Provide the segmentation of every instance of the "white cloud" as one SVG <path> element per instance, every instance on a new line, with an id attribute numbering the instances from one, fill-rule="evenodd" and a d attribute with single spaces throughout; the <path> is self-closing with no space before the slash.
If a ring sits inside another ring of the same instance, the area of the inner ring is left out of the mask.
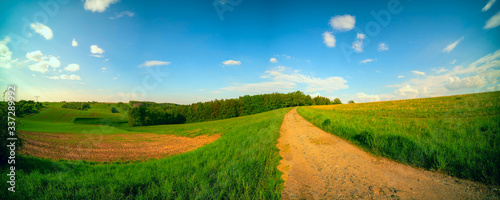
<path id="1" fill-rule="evenodd" d="M 340 77 L 329 77 L 325 79 L 318 78 L 300 74 L 297 70 L 292 73 L 285 73 L 286 68 L 279 66 L 274 69 L 264 73 L 268 74 L 263 78 L 271 78 L 276 81 L 285 81 L 289 82 L 306 84 L 307 87 L 305 92 L 312 93 L 319 91 L 323 91 L 332 92 L 336 90 L 342 89 L 346 89 L 349 87 L 346 85 L 347 81 Z"/>
<path id="2" fill-rule="evenodd" d="M 410 71 L 413 73 L 417 75 L 420 75 L 425 76 L 425 73 L 424 72 L 416 71 Z"/>
<path id="3" fill-rule="evenodd" d="M 360 61 L 360 63 L 365 64 L 371 62 L 375 61 L 373 60 L 375 59 L 367 59 Z"/>
<path id="4" fill-rule="evenodd" d="M 434 71 L 438 74 L 442 73 L 443 72 L 450 71 L 442 67 L 440 68 L 431 69 Z"/>
<path id="5" fill-rule="evenodd" d="M 119 1 L 117 0 L 85 0 L 84 7 L 85 10 L 88 10 L 94 12 L 104 12 L 110 5 L 115 3 Z"/>
<path id="6" fill-rule="evenodd" d="M 360 102 L 371 102 L 380 101 L 380 97 L 377 95 L 370 95 L 363 93 L 358 93 L 357 92 L 356 97 Z"/>
<path id="7" fill-rule="evenodd" d="M 53 37 L 53 33 L 51 29 L 47 26 L 43 24 L 39 23 L 31 23 L 30 26 L 33 30 L 42 36 L 47 40 L 51 40 Z"/>
<path id="8" fill-rule="evenodd" d="M 61 79 L 57 76 L 53 76 L 49 77 L 50 76 L 44 76 L 44 77 L 49 79 L 56 80 Z"/>
<path id="9" fill-rule="evenodd" d="M 268 61 L 272 63 L 276 63 L 279 61 L 275 58 L 272 58 Z"/>
<path id="10" fill-rule="evenodd" d="M 104 57 L 104 55 L 96 54 L 92 54 L 89 56 L 100 58 Z"/>
<path id="11" fill-rule="evenodd" d="M 488 84 L 496 84 L 500 79 L 500 49 L 492 53 L 487 55 L 468 65 L 467 67 L 457 66 L 453 69 L 441 74 L 437 76 L 425 76 L 412 79 L 410 81 L 395 87 L 401 87 L 394 91 L 395 97 L 393 98 L 407 98 L 443 96 L 444 95 L 459 94 L 456 92 L 465 89 L 473 89 L 477 92 L 484 91 L 488 88 L 483 87 Z"/>
<path id="12" fill-rule="evenodd" d="M 366 37 L 365 34 L 359 33 L 357 33 L 357 39 L 356 41 L 352 43 L 352 47 L 355 51 L 359 53 L 362 52 L 363 52 L 363 41 L 365 38 Z"/>
<path id="13" fill-rule="evenodd" d="M 449 63 L 452 64 L 452 65 L 456 63 L 457 60 L 455 59 Z"/>
<path id="14" fill-rule="evenodd" d="M 34 61 L 39 62 L 43 61 L 43 54 L 40 50 L 36 50 L 38 51 L 29 52 L 26 54 L 26 58 L 28 58 L 30 60 Z"/>
<path id="15" fill-rule="evenodd" d="M 487 91 L 500 91 L 500 84 L 499 84 L 496 86 L 489 87 L 488 86 Z"/>
<path id="16" fill-rule="evenodd" d="M 139 66 L 140 67 L 147 67 L 158 66 L 167 65 L 171 64 L 171 62 L 161 61 L 154 60 L 152 61 L 147 61 Z"/>
<path id="17" fill-rule="evenodd" d="M 442 50 L 442 52 L 446 52 L 447 53 L 452 51 L 457 45 L 460 41 L 464 39 L 464 37 L 461 37 L 461 38 L 450 44 Z"/>
<path id="18" fill-rule="evenodd" d="M 389 48 L 387 44 L 382 42 L 382 43 L 379 44 L 378 51 L 385 51 L 389 50 Z"/>
<path id="19" fill-rule="evenodd" d="M 346 84 L 347 81 L 340 77 L 330 77 L 323 79 L 309 76 L 301 74 L 299 70 L 289 70 L 286 68 L 281 66 L 277 66 L 273 70 L 265 71 L 265 75 L 260 77 L 266 79 L 270 79 L 273 81 L 265 81 L 260 83 L 240 84 L 236 86 L 233 86 L 221 88 L 221 90 L 230 91 L 234 91 L 246 93 L 281 92 L 285 91 L 289 91 L 294 88 L 298 84 L 302 84 L 306 85 L 305 93 L 315 93 L 319 91 L 323 91 L 332 92 L 336 90 L 349 88 Z"/>
<path id="20" fill-rule="evenodd" d="M 331 18 L 329 23 L 333 29 L 340 31 L 348 31 L 353 29 L 355 25 L 355 17 L 347 14 L 343 15 L 338 15 Z"/>
<path id="21" fill-rule="evenodd" d="M 408 98 L 414 98 L 418 97 L 419 91 L 419 90 L 414 87 L 413 87 L 409 85 L 406 85 L 396 90 L 395 93 L 401 97 Z"/>
<path id="22" fill-rule="evenodd" d="M 115 80 L 119 78 L 115 77 L 112 79 Z"/>
<path id="23" fill-rule="evenodd" d="M 78 44 L 76 40 L 75 39 L 74 37 L 72 41 L 72 46 L 74 47 L 78 46 Z"/>
<path id="24" fill-rule="evenodd" d="M 443 86 L 449 90 L 457 90 L 467 88 L 476 88 L 483 87 L 486 83 L 486 81 L 484 77 L 480 77 L 478 75 L 472 76 L 462 78 L 456 77 L 458 76 L 450 77 L 448 81 L 448 82 Z"/>
<path id="25" fill-rule="evenodd" d="M 49 61 L 48 61 L 50 66 L 54 68 L 56 68 L 60 67 L 61 63 L 56 57 L 50 56 L 49 57 Z"/>
<path id="26" fill-rule="evenodd" d="M 29 66 L 29 69 L 33 71 L 37 71 L 38 72 L 43 73 L 47 72 L 49 67 L 49 63 L 44 61 L 40 62 L 39 62 Z"/>
<path id="27" fill-rule="evenodd" d="M 107 68 L 105 67 L 100 68 L 103 70 L 107 70 Z"/>
<path id="28" fill-rule="evenodd" d="M 483 13 L 484 12 L 490 9 L 492 5 L 497 1 L 495 0 L 489 0 L 487 4 L 482 8 Z"/>
<path id="29" fill-rule="evenodd" d="M 329 32 L 325 31 L 322 35 L 324 40 L 325 45 L 328 47 L 335 47 L 336 41 L 335 37 L 333 36 L 331 32 Z"/>
<path id="30" fill-rule="evenodd" d="M 64 68 L 66 71 L 70 71 L 75 72 L 73 71 L 78 71 L 80 67 L 79 66 L 78 64 L 68 64 L 70 65 L 66 65 L 68 66 Z"/>
<path id="31" fill-rule="evenodd" d="M 489 29 L 494 28 L 500 25 L 500 11 L 498 12 L 493 16 L 489 19 L 487 20 L 485 26 L 484 25 L 483 29 Z"/>
<path id="32" fill-rule="evenodd" d="M 281 81 L 283 82 L 264 82 L 260 83 L 244 84 L 237 86 L 233 86 L 221 88 L 222 90 L 229 91 L 237 92 L 250 93 L 257 93 L 272 92 L 276 92 L 290 89 L 294 88 L 296 84 L 291 82 L 285 82 Z"/>
<path id="33" fill-rule="evenodd" d="M 110 19 L 116 19 L 120 18 L 124 16 L 132 17 L 136 14 L 135 13 L 128 11 L 123 11 L 119 13 L 117 13 L 115 17 L 110 17 Z"/>
<path id="34" fill-rule="evenodd" d="M 406 77 L 401 75 L 397 77 L 398 79 Z"/>
<path id="35" fill-rule="evenodd" d="M 7 45 L 10 41 L 10 38 L 8 37 L 4 37 L 4 39 L 0 41 L 0 67 L 8 69 L 12 67 L 12 63 L 16 61 L 14 60 L 13 62 L 12 57 L 12 53 L 7 46 Z"/>
<path id="36" fill-rule="evenodd" d="M 29 69 L 33 71 L 38 71 L 36 72 L 44 73 L 48 71 L 50 67 L 55 68 L 53 69 L 60 67 L 61 63 L 56 57 L 50 55 L 48 56 L 44 56 L 42 52 L 38 50 L 37 51 L 29 52 L 25 55 L 28 60 L 27 62 L 35 62 L 35 63 L 29 66 Z"/>
<path id="37" fill-rule="evenodd" d="M 240 65 L 241 63 L 241 61 L 229 60 L 222 62 L 222 64 L 227 65 Z"/>
<path id="38" fill-rule="evenodd" d="M 103 54 L 105 51 L 97 46 L 98 45 L 91 45 L 90 48 L 90 52 L 93 54 Z"/>
<path id="39" fill-rule="evenodd" d="M 61 74 L 60 79 L 75 80 L 81 80 L 80 76 L 76 75 L 62 75 Z"/>

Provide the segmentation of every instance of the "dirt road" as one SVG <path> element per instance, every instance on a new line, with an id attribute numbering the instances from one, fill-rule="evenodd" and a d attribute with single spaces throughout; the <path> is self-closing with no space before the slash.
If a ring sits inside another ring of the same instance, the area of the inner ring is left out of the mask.
<path id="1" fill-rule="evenodd" d="M 479 183 L 455 178 L 438 173 L 415 168 L 394 162 L 384 158 L 379 158 L 367 153 L 332 134 L 323 131 L 304 119 L 293 109 L 286 115 L 280 131 L 281 136 L 278 141 L 278 147 L 283 158 L 277 168 L 284 173 L 282 177 L 285 181 L 285 187 L 282 194 L 283 199 L 412 199 L 499 199 L 500 191 L 499 187 L 486 186 Z"/>

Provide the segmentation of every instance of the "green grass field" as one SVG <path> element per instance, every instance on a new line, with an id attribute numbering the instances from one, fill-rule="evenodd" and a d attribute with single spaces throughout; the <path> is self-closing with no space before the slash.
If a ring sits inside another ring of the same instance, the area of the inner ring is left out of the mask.
<path id="1" fill-rule="evenodd" d="M 23 118 L 19 129 L 26 131 L 49 132 L 67 132 L 77 134 L 104 134 L 150 132 L 148 133 L 171 134 L 192 137 L 205 134 L 222 134 L 221 138 L 196 150 L 162 159 L 131 163 L 98 163 L 78 161 L 51 161 L 19 155 L 16 160 L 16 191 L 13 196 L 3 189 L 0 196 L 16 199 L 180 199 L 280 199 L 283 185 L 277 166 L 280 159 L 276 145 L 284 115 L 291 109 L 286 108 L 248 116 L 216 121 L 178 125 L 164 125 L 141 127 L 129 127 L 123 124 L 125 113 L 111 113 L 105 103 L 93 107 L 87 111 L 82 111 L 60 108 L 60 104 L 52 103 L 39 113 Z M 2 182 L 2 187 L 7 188 L 7 182 Z M 9 172 L 3 168 L 1 172 L 6 174 Z"/>
<path id="2" fill-rule="evenodd" d="M 329 106 L 300 107 L 298 111 L 300 115 L 317 126 L 326 131 L 353 142 L 370 152 L 412 165 L 451 174 L 451 175 L 492 184 L 500 184 L 500 92 L 485 93 L 433 98 L 356 104 L 348 104 Z"/>

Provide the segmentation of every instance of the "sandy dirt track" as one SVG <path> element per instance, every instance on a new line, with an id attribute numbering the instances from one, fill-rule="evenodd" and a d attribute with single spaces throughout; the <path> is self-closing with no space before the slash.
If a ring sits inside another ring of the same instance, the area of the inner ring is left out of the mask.
<path id="1" fill-rule="evenodd" d="M 102 162 L 123 161 L 132 161 L 163 158 L 168 156 L 182 153 L 196 149 L 204 145 L 213 142 L 221 136 L 219 135 L 213 135 L 209 136 L 205 135 L 191 138 L 171 135 L 149 133 L 131 134 L 116 134 L 110 135 L 88 134 L 58 133 L 26 132 L 23 131 L 19 134 L 24 143 L 21 149 L 20 153 L 25 155 L 56 160 L 62 159 L 69 160 L 81 160 Z"/>
<path id="2" fill-rule="evenodd" d="M 286 114 L 280 132 L 280 137 L 277 145 L 283 158 L 277 168 L 284 173 L 282 177 L 285 181 L 285 187 L 282 193 L 282 199 L 500 199 L 500 188 L 496 186 L 487 186 L 480 183 L 459 179 L 431 171 L 415 168 L 369 154 L 344 140 L 332 134 L 323 131 L 301 117 L 295 109 Z"/>

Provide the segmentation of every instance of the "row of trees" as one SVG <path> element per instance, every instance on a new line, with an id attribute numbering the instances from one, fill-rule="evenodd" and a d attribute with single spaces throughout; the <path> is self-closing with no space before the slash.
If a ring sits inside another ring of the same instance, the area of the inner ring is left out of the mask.
<path id="1" fill-rule="evenodd" d="M 39 111 L 43 106 L 42 103 L 38 102 L 34 102 L 33 100 L 25 101 L 27 100 L 22 100 L 15 103 L 16 112 L 16 116 L 20 117 L 26 115 L 26 114 L 35 113 Z"/>
<path id="2" fill-rule="evenodd" d="M 323 105 L 338 104 L 342 102 L 337 98 L 333 101 L 325 97 L 318 96 L 313 98 L 299 91 L 286 94 L 278 93 L 255 95 L 252 96 L 248 95 L 243 96 L 236 99 L 216 100 L 204 103 L 200 102 L 189 105 L 161 104 L 157 104 L 150 102 L 130 102 L 134 107 L 129 110 L 129 125 L 134 126 L 187 123 L 223 119 L 254 114 L 281 108 L 295 106 Z"/>
<path id="3" fill-rule="evenodd" d="M 62 105 L 62 108 L 66 108 L 80 110 L 86 110 L 90 108 L 90 104 L 87 102 L 67 102 Z"/>

